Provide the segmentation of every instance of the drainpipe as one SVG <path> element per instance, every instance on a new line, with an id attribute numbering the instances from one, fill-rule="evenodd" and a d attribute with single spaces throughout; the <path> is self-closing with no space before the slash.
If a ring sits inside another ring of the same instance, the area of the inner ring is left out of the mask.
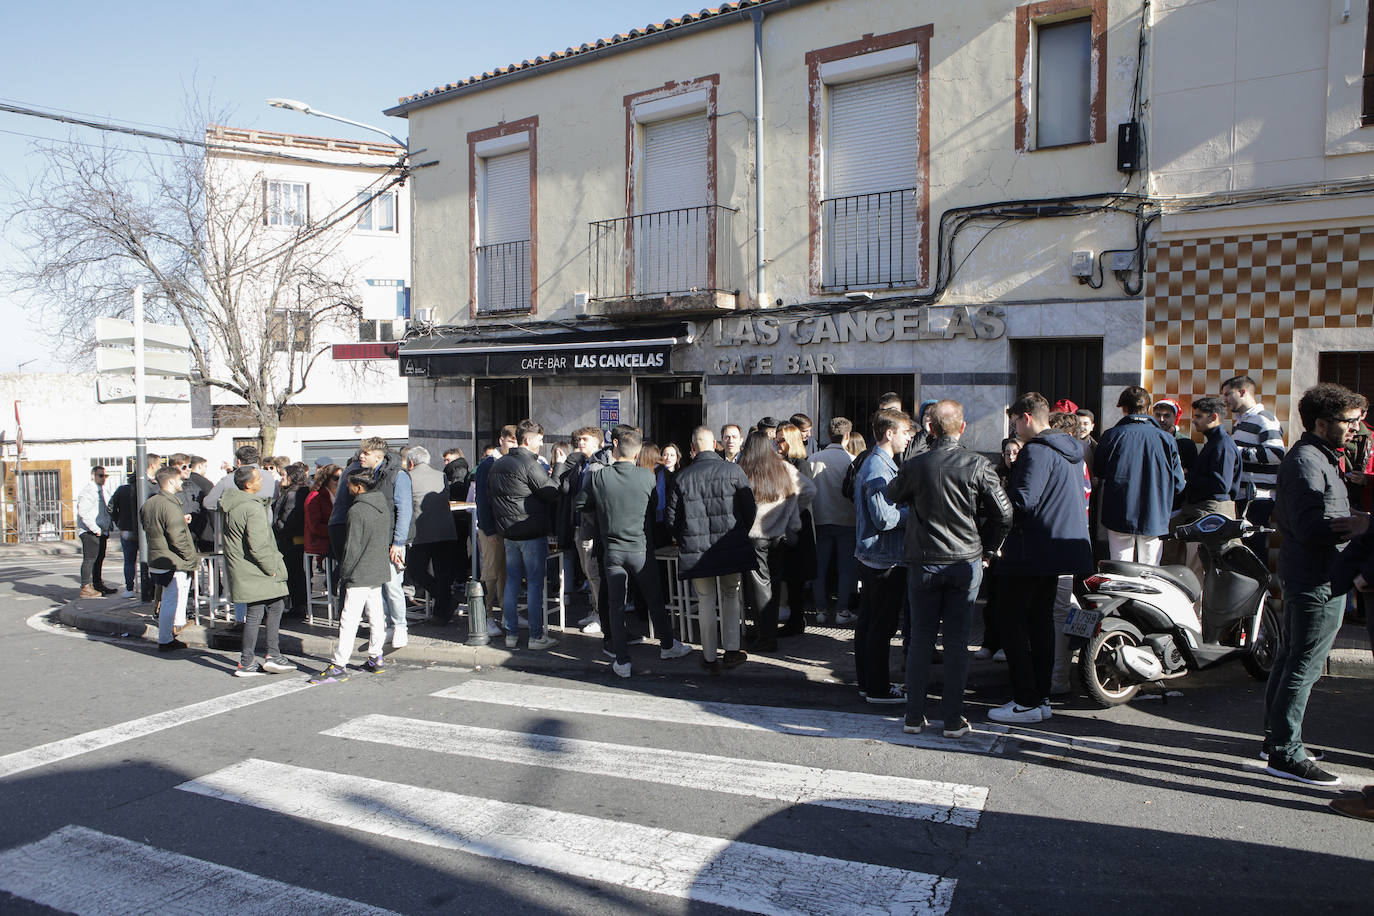
<path id="1" fill-rule="evenodd" d="M 761 9 L 756 8 L 750 12 L 754 27 L 754 83 L 755 97 L 754 140 L 756 195 L 756 246 L 757 254 L 755 294 L 757 308 L 766 307 L 765 284 L 766 259 L 765 254 L 765 216 L 763 138 L 763 118 L 764 92 L 762 31 L 764 14 Z"/>

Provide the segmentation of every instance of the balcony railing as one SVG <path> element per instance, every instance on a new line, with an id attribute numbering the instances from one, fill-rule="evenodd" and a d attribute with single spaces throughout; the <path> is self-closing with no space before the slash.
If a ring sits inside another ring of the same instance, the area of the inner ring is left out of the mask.
<path id="1" fill-rule="evenodd" d="M 496 313 L 528 311 L 530 307 L 530 241 L 524 240 L 476 247 L 477 293 L 477 309 L 479 313 Z"/>
<path id="2" fill-rule="evenodd" d="M 736 288 L 732 269 L 734 262 L 730 219 L 738 210 L 713 204 L 592 222 L 589 235 L 591 300 L 676 295 L 704 292 L 733 292 Z"/>
<path id="3" fill-rule="evenodd" d="M 822 203 L 823 284 L 826 289 L 842 290 L 910 286 L 920 282 L 920 247 L 922 243 L 916 188 L 825 199 Z"/>

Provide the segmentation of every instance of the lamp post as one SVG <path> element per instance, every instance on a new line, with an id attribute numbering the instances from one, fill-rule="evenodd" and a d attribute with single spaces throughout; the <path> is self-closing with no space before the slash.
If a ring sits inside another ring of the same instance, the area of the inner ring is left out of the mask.
<path id="1" fill-rule="evenodd" d="M 385 136 L 404 149 L 408 149 L 408 142 L 400 138 L 382 128 L 352 119 L 318 110 L 305 103 L 298 100 L 283 98 L 271 98 L 266 100 L 267 104 L 272 107 L 295 111 L 302 113 L 336 121 L 365 129 Z"/>

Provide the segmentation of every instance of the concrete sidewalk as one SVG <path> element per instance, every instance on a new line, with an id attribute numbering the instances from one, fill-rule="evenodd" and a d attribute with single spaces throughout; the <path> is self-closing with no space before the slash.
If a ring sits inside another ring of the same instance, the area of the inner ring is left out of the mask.
<path id="1" fill-rule="evenodd" d="M 520 648 L 508 650 L 499 636 L 486 646 L 466 646 L 467 618 L 460 613 L 448 627 L 412 623 L 408 645 L 386 655 L 399 660 L 528 671 L 558 670 L 573 673 L 609 673 L 609 660 L 602 654 L 602 636 L 585 636 L 570 625 L 565 631 L 551 628 L 561 642 L 551 650 L 531 651 L 523 647 L 528 635 L 522 630 Z M 812 626 L 802 635 L 779 640 L 779 652 L 750 655 L 748 663 L 724 673 L 726 677 L 853 685 L 853 629 Z M 135 599 L 111 598 L 76 599 L 57 611 L 60 622 L 87 632 L 157 641 L 156 609 Z M 1327 675 L 1374 678 L 1374 661 L 1364 627 L 1346 624 L 1328 658 Z M 282 626 L 281 645 L 286 655 L 315 658 L 322 665 L 333 652 L 335 629 L 290 621 Z M 635 673 L 702 675 L 699 652 L 680 660 L 661 661 L 656 643 L 631 648 Z M 189 645 L 231 651 L 240 648 L 238 631 L 189 623 L 178 637 Z M 1004 664 L 972 659 L 970 678 L 985 683 L 1007 680 Z M 894 657 L 894 676 L 900 662 Z"/>

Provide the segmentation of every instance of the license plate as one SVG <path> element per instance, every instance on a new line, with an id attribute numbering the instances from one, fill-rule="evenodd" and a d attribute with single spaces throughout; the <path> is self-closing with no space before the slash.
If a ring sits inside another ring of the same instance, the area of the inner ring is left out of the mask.
<path id="1" fill-rule="evenodd" d="M 1102 618 L 1102 612 L 1094 608 L 1075 607 L 1071 608 L 1062 631 L 1067 635 L 1085 638 L 1091 638 Z"/>

